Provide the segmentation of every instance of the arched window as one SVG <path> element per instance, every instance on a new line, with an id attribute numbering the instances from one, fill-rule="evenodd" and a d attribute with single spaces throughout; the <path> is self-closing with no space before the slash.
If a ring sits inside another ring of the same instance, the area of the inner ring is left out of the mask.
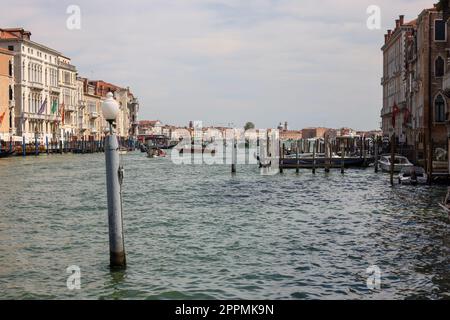
<path id="1" fill-rule="evenodd" d="M 445 122 L 446 119 L 445 114 L 445 103 L 444 99 L 440 93 L 435 99 L 434 108 L 435 106 L 435 122 Z"/>
<path id="2" fill-rule="evenodd" d="M 438 77 L 443 77 L 444 75 L 445 70 L 444 69 L 444 60 L 443 58 L 439 56 L 435 61 L 435 76 Z"/>

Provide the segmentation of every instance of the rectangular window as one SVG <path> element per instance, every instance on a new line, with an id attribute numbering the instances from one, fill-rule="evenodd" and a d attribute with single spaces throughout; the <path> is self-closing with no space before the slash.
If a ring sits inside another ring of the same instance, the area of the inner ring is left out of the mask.
<path id="1" fill-rule="evenodd" d="M 435 41 L 446 41 L 446 24 L 444 20 L 435 20 Z"/>
<path id="2" fill-rule="evenodd" d="M 8 50 L 10 51 L 14 51 L 14 46 L 8 46 Z"/>

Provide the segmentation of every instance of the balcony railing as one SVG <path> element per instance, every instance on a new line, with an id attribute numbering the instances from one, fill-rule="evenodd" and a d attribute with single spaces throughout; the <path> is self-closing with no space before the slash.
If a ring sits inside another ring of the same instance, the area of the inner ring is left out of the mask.
<path id="1" fill-rule="evenodd" d="M 86 105 L 86 101 L 82 100 L 79 100 L 78 102 L 80 109 L 84 108 Z"/>
<path id="2" fill-rule="evenodd" d="M 75 107 L 72 105 L 66 105 L 65 107 L 65 111 L 69 112 L 73 112 L 75 111 Z"/>
<path id="3" fill-rule="evenodd" d="M 29 81 L 29 86 L 36 89 L 43 90 L 43 86 L 44 87 L 42 83 L 37 82 L 33 81 Z"/>
<path id="4" fill-rule="evenodd" d="M 59 93 L 61 92 L 61 88 L 54 86 L 50 86 L 50 91 L 54 93 Z"/>
<path id="5" fill-rule="evenodd" d="M 80 130 L 85 131 L 89 129 L 89 126 L 87 124 L 81 123 L 79 126 Z"/>
<path id="6" fill-rule="evenodd" d="M 93 119 L 99 118 L 97 117 L 99 116 L 98 112 L 95 111 L 91 111 L 90 114 L 90 118 Z"/>
<path id="7" fill-rule="evenodd" d="M 59 60 L 58 65 L 62 67 L 70 70 L 76 72 L 76 67 L 73 65 L 60 61 Z"/>

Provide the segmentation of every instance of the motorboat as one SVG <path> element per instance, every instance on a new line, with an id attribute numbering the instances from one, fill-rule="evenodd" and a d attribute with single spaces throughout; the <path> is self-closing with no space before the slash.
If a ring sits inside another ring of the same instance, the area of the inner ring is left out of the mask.
<path id="1" fill-rule="evenodd" d="M 427 182 L 427 175 L 422 167 L 417 167 L 415 166 L 411 167 L 407 166 L 409 167 L 403 167 L 400 172 L 398 179 L 399 184 L 410 184 L 414 185 L 419 184 L 426 184 Z"/>
<path id="2" fill-rule="evenodd" d="M 155 158 L 166 157 L 166 152 L 159 148 L 149 148 L 147 151 L 147 157 L 150 158 Z"/>
<path id="3" fill-rule="evenodd" d="M 414 167 L 414 166 L 406 157 L 398 155 L 395 155 L 394 158 L 394 167 L 393 165 L 394 172 L 400 172 L 403 168 L 408 167 Z M 390 172 L 391 168 L 391 156 L 389 155 L 383 155 L 385 156 L 381 156 L 380 160 L 378 162 L 382 170 L 386 172 Z"/>

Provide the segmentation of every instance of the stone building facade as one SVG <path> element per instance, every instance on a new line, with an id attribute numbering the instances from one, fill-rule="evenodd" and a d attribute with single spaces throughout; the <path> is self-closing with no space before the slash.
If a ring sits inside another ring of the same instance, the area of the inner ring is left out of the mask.
<path id="1" fill-rule="evenodd" d="M 14 133 L 14 108 L 15 104 L 14 95 L 14 55 L 10 50 L 0 49 L 0 140 L 7 141 L 13 137 Z"/>

